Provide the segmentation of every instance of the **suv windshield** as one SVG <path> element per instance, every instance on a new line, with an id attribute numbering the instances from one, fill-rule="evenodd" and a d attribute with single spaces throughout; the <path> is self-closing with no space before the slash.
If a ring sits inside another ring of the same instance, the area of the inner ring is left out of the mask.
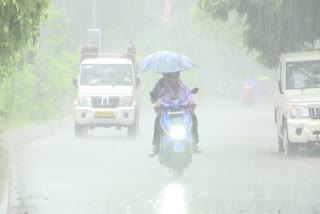
<path id="1" fill-rule="evenodd" d="M 86 64 L 81 66 L 80 85 L 132 85 L 133 81 L 132 66 L 128 64 L 127 65 L 111 64 Z"/>
<path id="2" fill-rule="evenodd" d="M 315 60 L 317 61 L 306 61 L 292 62 L 288 62 L 286 65 L 286 89 L 295 89 L 316 88 L 320 88 L 320 60 Z"/>

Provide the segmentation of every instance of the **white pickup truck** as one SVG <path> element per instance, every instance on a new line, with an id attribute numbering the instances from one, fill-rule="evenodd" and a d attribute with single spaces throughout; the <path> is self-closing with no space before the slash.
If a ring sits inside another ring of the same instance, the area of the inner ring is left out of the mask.
<path id="1" fill-rule="evenodd" d="M 282 54 L 280 58 L 279 78 L 275 85 L 274 96 L 275 120 L 277 128 L 279 152 L 283 153 L 288 156 L 296 154 L 299 147 L 306 147 L 311 152 L 318 146 L 320 145 L 320 66 L 320 51 L 313 50 L 313 51 L 293 53 Z"/>
<path id="2" fill-rule="evenodd" d="M 75 136 L 83 136 L 87 134 L 89 129 L 93 129 L 97 127 L 115 127 L 116 129 L 127 128 L 127 133 L 128 137 L 133 137 L 137 134 L 139 125 L 139 101 L 137 92 L 140 81 L 135 72 L 135 67 L 131 60 L 123 56 L 111 56 L 106 57 L 88 58 L 81 61 L 79 76 L 72 81 L 77 90 L 77 96 L 74 105 L 74 126 Z"/>

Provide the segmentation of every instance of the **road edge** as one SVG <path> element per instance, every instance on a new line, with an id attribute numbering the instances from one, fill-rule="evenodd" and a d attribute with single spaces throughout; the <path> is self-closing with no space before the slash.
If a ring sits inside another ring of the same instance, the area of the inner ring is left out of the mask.
<path id="1" fill-rule="evenodd" d="M 0 203 L 0 214 L 7 214 L 9 209 L 9 202 L 11 186 L 11 165 L 9 164 L 7 164 L 5 176 L 5 180 L 3 184 L 3 192 L 1 193 L 2 195 Z"/>
<path id="2" fill-rule="evenodd" d="M 10 205 L 12 198 L 11 194 L 14 190 L 14 177 L 13 179 L 14 174 L 13 169 L 14 171 L 14 164 L 11 159 L 11 150 L 16 146 L 36 140 L 57 134 L 60 131 L 68 124 L 73 120 L 69 117 L 65 117 L 60 119 L 51 121 L 46 123 L 38 124 L 34 124 L 24 128 L 15 129 L 11 129 L 4 133 L 3 137 L 7 142 L 7 149 L 8 154 L 6 168 L 4 178 L 3 186 L 3 190 L 0 194 L 1 195 L 0 200 L 0 214 L 5 214 L 9 213 L 10 209 Z"/>
<path id="3" fill-rule="evenodd" d="M 65 117 L 60 119 L 51 121 L 44 123 L 38 124 L 34 124 L 24 128 L 13 129 L 9 130 L 4 134 L 4 138 L 9 142 L 8 146 L 10 151 L 13 147 L 18 145 L 50 136 L 54 135 L 61 131 L 64 127 L 72 121 L 72 118 L 68 117 Z"/>

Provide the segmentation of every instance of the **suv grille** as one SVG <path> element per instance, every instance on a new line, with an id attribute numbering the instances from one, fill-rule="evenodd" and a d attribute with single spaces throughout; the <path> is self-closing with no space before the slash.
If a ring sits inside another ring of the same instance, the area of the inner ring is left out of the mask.
<path id="1" fill-rule="evenodd" d="M 320 118 L 320 107 L 309 107 L 309 114 L 311 118 Z"/>
<path id="2" fill-rule="evenodd" d="M 106 97 L 98 96 L 94 96 L 92 97 L 91 98 L 92 106 L 95 108 L 115 108 L 119 106 L 119 97 Z"/>

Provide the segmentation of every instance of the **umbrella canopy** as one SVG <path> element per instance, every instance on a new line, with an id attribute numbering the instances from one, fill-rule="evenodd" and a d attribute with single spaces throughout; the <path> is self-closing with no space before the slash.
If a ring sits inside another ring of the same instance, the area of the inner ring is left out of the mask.
<path id="1" fill-rule="evenodd" d="M 170 73 L 180 71 L 191 70 L 189 69 L 195 68 L 195 66 L 191 61 L 190 59 L 183 55 L 170 51 L 161 51 L 149 55 L 139 64 L 138 69 L 139 71 L 163 73 Z"/>

